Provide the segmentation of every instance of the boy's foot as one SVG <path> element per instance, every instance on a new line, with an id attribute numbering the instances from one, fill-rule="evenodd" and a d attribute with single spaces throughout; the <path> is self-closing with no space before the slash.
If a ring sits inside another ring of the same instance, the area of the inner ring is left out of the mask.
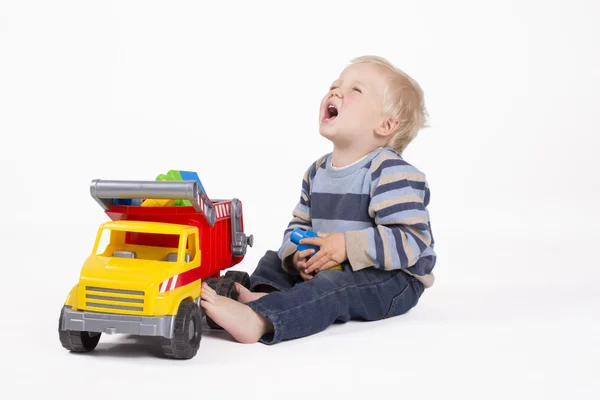
<path id="1" fill-rule="evenodd" d="M 216 323 L 233 336 L 236 341 L 243 343 L 257 343 L 263 335 L 273 329 L 268 320 L 257 313 L 247 305 L 224 296 L 220 296 L 204 282 L 202 286 L 201 305 L 208 316 Z"/>
<path id="2" fill-rule="evenodd" d="M 237 282 L 235 283 L 238 294 L 238 300 L 243 303 L 247 303 L 258 299 L 264 296 L 269 293 L 252 292 L 242 285 Z"/>

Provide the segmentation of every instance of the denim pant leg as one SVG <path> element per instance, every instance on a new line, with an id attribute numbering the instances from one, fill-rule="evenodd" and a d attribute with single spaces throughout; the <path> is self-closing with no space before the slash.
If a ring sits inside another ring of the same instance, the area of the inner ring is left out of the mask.
<path id="1" fill-rule="evenodd" d="M 250 288 L 251 291 L 265 291 L 265 286 L 269 287 L 275 290 L 283 291 L 291 289 L 296 284 L 303 281 L 299 276 L 294 276 L 285 271 L 282 267 L 282 262 L 277 253 L 273 251 L 269 250 L 265 254 L 259 261 L 257 266 L 250 276 L 251 285 Z"/>
<path id="2" fill-rule="evenodd" d="M 268 319 L 273 325 L 275 331 L 262 337 L 261 342 L 267 344 L 273 344 L 283 341 L 308 336 L 322 331 L 335 322 L 345 322 L 351 319 L 370 321 L 378 320 L 406 313 L 416 305 L 424 290 L 423 284 L 415 278 L 400 271 L 386 271 L 370 268 L 352 272 L 349 266 L 344 266 L 343 271 L 331 270 L 317 273 L 313 279 L 292 284 L 285 284 L 278 282 L 285 289 L 271 293 L 247 304 L 254 310 Z M 257 282 L 261 281 L 266 274 L 262 273 L 257 276 Z"/>

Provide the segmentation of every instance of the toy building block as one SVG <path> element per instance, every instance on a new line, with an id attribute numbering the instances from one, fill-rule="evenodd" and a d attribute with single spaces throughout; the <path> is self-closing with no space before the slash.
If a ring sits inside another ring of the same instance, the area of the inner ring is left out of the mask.
<path id="1" fill-rule="evenodd" d="M 201 190 L 206 194 L 206 192 L 199 178 L 197 173 L 189 171 L 168 171 L 171 173 L 177 174 L 181 181 L 182 180 L 189 180 L 196 181 L 198 184 Z M 186 205 L 188 206 L 192 204 L 190 202 L 186 200 L 182 200 L 182 205 Z"/>
<path id="2" fill-rule="evenodd" d="M 167 206 L 182 205 L 183 201 L 178 199 L 144 199 L 141 205 L 146 207 L 154 207 Z M 166 181 L 181 180 L 179 176 L 174 173 L 177 172 L 172 170 L 165 174 L 161 174 L 156 177 L 155 181 Z"/>
<path id="3" fill-rule="evenodd" d="M 165 207 L 174 206 L 176 201 L 177 200 L 169 199 L 146 199 L 141 205 L 141 206 L 146 207 Z"/>
<path id="4" fill-rule="evenodd" d="M 199 178 L 197 173 L 190 171 L 170 170 L 165 174 L 161 174 L 156 177 L 156 181 L 186 181 L 191 180 L 197 182 L 202 192 L 206 193 L 206 192 Z M 182 199 L 178 199 L 171 201 L 167 203 L 160 202 L 155 199 L 146 199 L 142 205 L 147 206 L 192 206 L 192 203 L 188 200 Z"/>
<path id="5" fill-rule="evenodd" d="M 160 180 L 179 181 L 183 180 L 179 171 L 175 170 L 170 170 L 165 174 L 160 174 L 156 179 L 156 180 Z M 178 206 L 188 206 L 193 205 L 189 201 L 182 199 L 175 199 L 173 205 Z"/>
<path id="6" fill-rule="evenodd" d="M 133 205 L 133 199 L 114 199 L 113 202 L 113 204 L 117 205 L 121 205 L 128 206 Z"/>
<path id="7" fill-rule="evenodd" d="M 182 180 L 193 180 L 197 182 L 204 193 L 206 193 L 206 191 L 201 182 L 196 172 L 186 171 L 179 171 Z"/>
<path id="8" fill-rule="evenodd" d="M 310 238 L 319 237 L 316 233 L 310 230 L 306 231 L 299 228 L 295 228 L 291 234 L 290 239 L 293 243 L 297 245 L 297 251 L 302 251 L 310 249 L 314 249 L 315 253 L 319 250 L 319 247 L 315 245 L 304 244 L 300 244 L 300 241 L 305 238 Z"/>
<path id="9" fill-rule="evenodd" d="M 292 232 L 290 236 L 290 240 L 297 245 L 297 251 L 303 251 L 309 249 L 314 249 L 315 253 L 319 251 L 319 247 L 315 245 L 305 244 L 300 243 L 301 240 L 307 238 L 313 238 L 318 237 L 317 233 L 316 233 L 311 230 L 306 231 L 299 228 L 295 228 Z M 329 269 L 335 269 L 340 270 L 343 268 L 339 264 Z"/>

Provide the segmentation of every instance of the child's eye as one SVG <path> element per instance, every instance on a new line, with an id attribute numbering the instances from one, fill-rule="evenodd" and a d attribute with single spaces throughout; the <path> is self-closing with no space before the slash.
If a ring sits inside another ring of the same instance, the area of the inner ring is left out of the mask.
<path id="1" fill-rule="evenodd" d="M 359 88 L 355 87 L 352 89 L 360 93 L 362 93 L 362 92 Z"/>

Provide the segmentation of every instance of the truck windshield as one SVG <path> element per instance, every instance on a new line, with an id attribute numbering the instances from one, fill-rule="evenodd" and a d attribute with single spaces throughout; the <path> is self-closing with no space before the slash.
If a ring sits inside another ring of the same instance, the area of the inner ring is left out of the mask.
<path id="1" fill-rule="evenodd" d="M 177 262 L 179 242 L 184 238 L 179 234 L 146 233 L 104 228 L 100 234 L 98 245 L 95 253 L 100 256 L 169 262 Z M 191 258 L 189 251 L 186 251 L 186 262 Z"/>

